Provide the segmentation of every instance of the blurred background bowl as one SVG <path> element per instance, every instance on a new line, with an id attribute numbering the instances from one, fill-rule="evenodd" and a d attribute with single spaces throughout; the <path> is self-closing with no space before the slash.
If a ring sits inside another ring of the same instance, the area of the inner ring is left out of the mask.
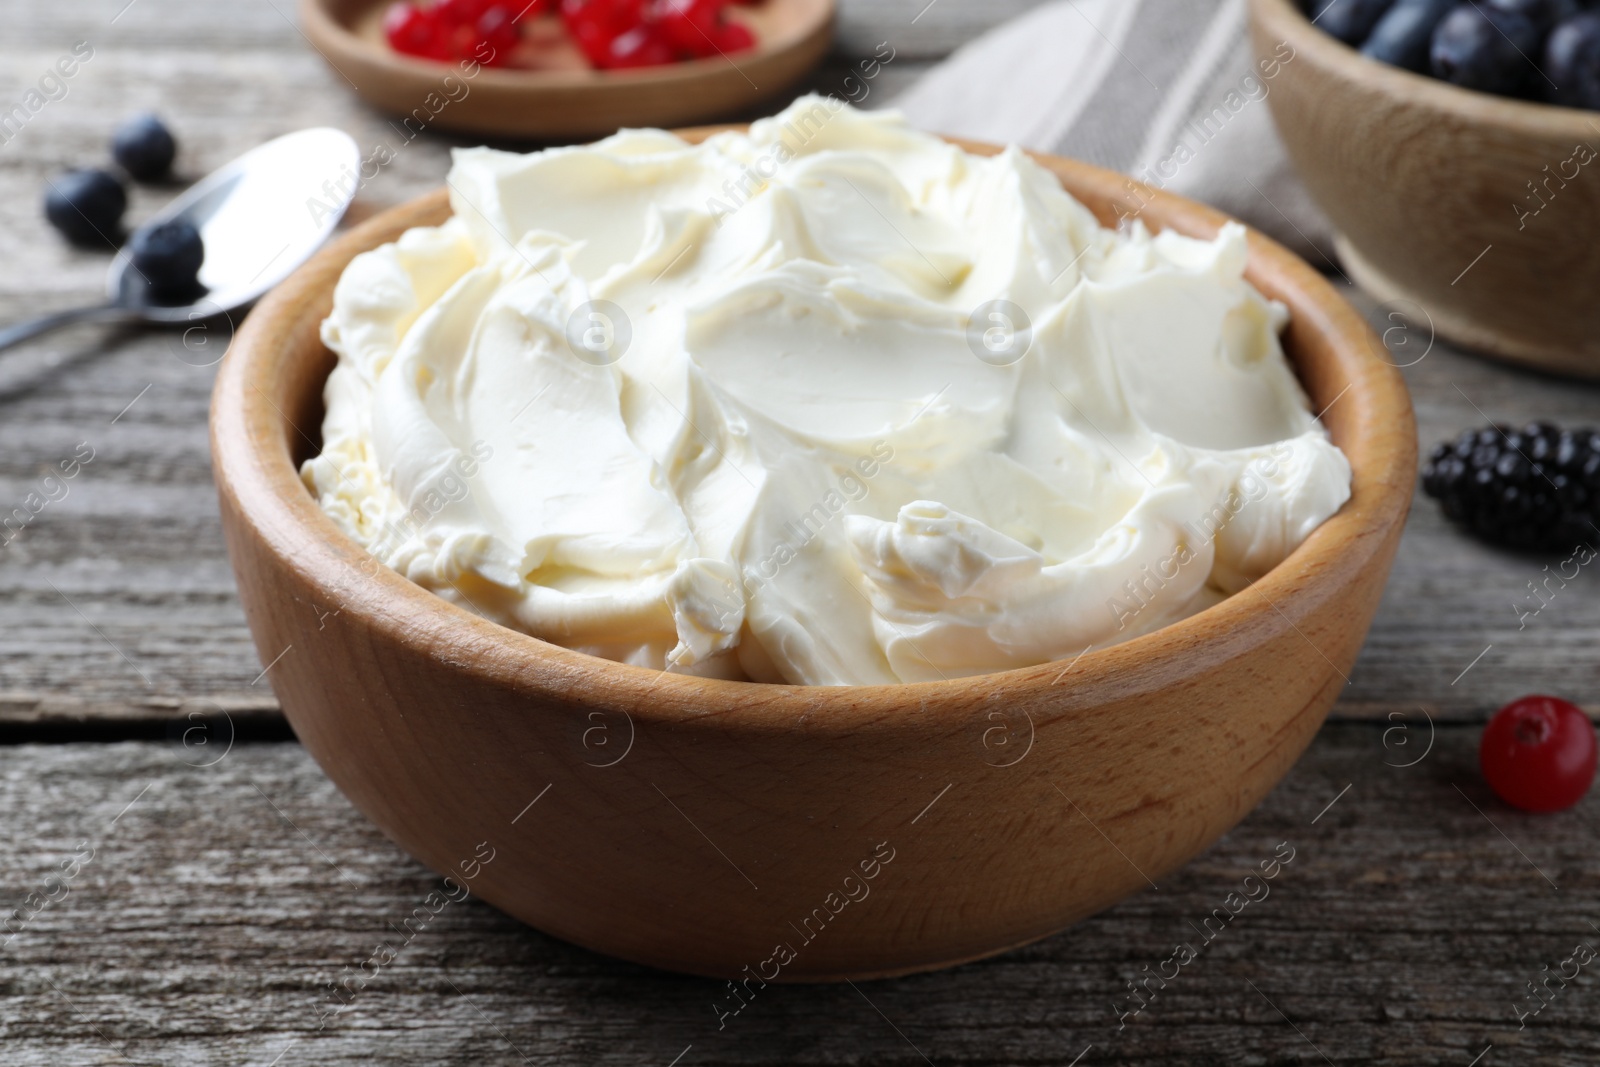
<path id="1" fill-rule="evenodd" d="M 1284 343 L 1311 400 L 1353 467 L 1352 498 L 1256 585 L 1189 619 L 1068 662 L 926 684 L 849 687 L 763 685 L 655 672 L 563 649 L 468 613 L 383 566 L 339 530 L 299 479 L 298 464 L 316 451 L 323 386 L 335 360 L 319 337 L 340 274 L 352 257 L 451 213 L 443 190 L 370 220 L 322 252 L 253 311 L 222 364 L 212 406 L 213 464 L 240 597 L 268 678 L 301 742 L 357 807 L 413 856 L 448 874 L 490 849 L 496 858 L 476 872 L 471 892 L 527 923 L 582 946 L 664 968 L 732 978 L 747 967 L 769 979 L 776 945 L 794 948 L 777 981 L 881 976 L 958 963 L 1050 934 L 1151 884 L 1213 843 L 1265 797 L 1298 757 L 1345 686 L 1381 595 L 1413 492 L 1417 443 L 1408 393 L 1364 319 L 1311 266 L 1252 233 L 1248 278 L 1292 312 Z M 1114 222 L 1128 179 L 1084 164 L 1036 156 L 1107 225 Z M 1145 223 L 1209 238 L 1228 220 L 1219 211 L 1145 187 Z"/>
<path id="2" fill-rule="evenodd" d="M 523 34 L 553 36 L 556 42 L 547 54 L 550 69 L 482 68 L 468 80 L 454 65 L 399 54 L 385 42 L 381 22 L 389 0 L 299 0 L 300 23 L 307 39 L 337 73 L 373 106 L 402 117 L 426 106 L 424 126 L 487 136 L 541 140 L 565 140 L 606 136 L 620 127 L 673 127 L 749 113 L 791 89 L 826 56 L 832 37 L 835 0 L 765 0 L 752 6 L 730 5 L 729 16 L 751 28 L 757 44 L 748 51 L 640 69 L 604 71 L 588 68 L 575 48 L 565 41 L 554 16 L 539 18 Z M 450 74 L 467 89 L 441 86 Z"/>
<path id="3" fill-rule="evenodd" d="M 1267 99 L 1299 176 L 1340 233 L 1336 252 L 1351 278 L 1375 297 L 1414 314 L 1419 304 L 1440 335 L 1466 347 L 1546 370 L 1600 377 L 1600 157 L 1581 165 L 1573 161 L 1580 144 L 1600 151 L 1600 113 L 1487 95 L 1371 60 L 1313 26 L 1292 0 L 1251 0 L 1253 49 L 1260 60 L 1286 41 L 1294 50 Z"/>

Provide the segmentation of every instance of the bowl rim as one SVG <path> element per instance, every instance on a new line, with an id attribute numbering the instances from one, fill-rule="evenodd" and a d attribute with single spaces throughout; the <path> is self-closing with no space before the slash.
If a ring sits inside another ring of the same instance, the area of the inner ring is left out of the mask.
<path id="1" fill-rule="evenodd" d="M 665 90 L 721 72 L 732 61 L 725 55 L 685 60 L 661 66 L 619 70 L 579 69 L 547 70 L 481 67 L 472 79 L 480 85 L 503 91 L 569 90 L 615 86 L 658 85 Z M 377 45 L 352 30 L 332 9 L 336 0 L 299 0 L 300 16 L 308 38 L 399 78 L 422 80 L 433 86 L 457 69 L 457 65 L 408 56 Z M 759 62 L 802 46 L 817 33 L 825 32 L 836 16 L 837 0 L 802 0 L 819 8 L 817 16 L 777 42 L 758 40 L 756 46 L 743 54 L 748 61 Z M 375 6 L 382 0 L 369 0 L 367 6 Z"/>
<path id="2" fill-rule="evenodd" d="M 1576 137 L 1582 132 L 1592 137 L 1600 126 L 1600 112 L 1539 101 L 1502 96 L 1460 86 L 1369 57 L 1316 26 L 1293 0 L 1251 0 L 1251 18 L 1271 36 L 1309 52 L 1326 67 L 1336 69 L 1348 80 L 1476 126 L 1489 125 L 1513 134 L 1536 133 L 1543 136 Z"/>
<path id="3" fill-rule="evenodd" d="M 1056 690 L 1050 719 L 1069 710 L 1090 711 L 1114 693 L 1121 698 L 1167 688 L 1210 669 L 1218 649 L 1232 656 L 1291 626 L 1340 592 L 1339 583 L 1382 553 L 1386 535 L 1405 519 L 1414 490 L 1417 448 L 1410 396 L 1396 367 L 1376 355 L 1383 346 L 1366 321 L 1312 266 L 1260 233 L 1250 229 L 1248 278 L 1263 292 L 1292 306 L 1290 330 L 1305 329 L 1324 341 L 1335 383 L 1349 379 L 1319 414 L 1343 403 L 1336 417 L 1351 439 L 1340 444 L 1352 467 L 1351 498 L 1284 560 L 1246 590 L 1146 635 L 1049 663 L 941 680 L 852 686 L 798 685 L 704 678 L 624 664 L 555 645 L 470 612 L 384 566 L 338 528 L 303 483 L 291 452 L 293 434 L 311 440 L 271 398 L 291 355 L 273 328 L 319 327 L 344 262 L 386 241 L 397 225 L 420 225 L 448 208 L 448 188 L 441 188 L 370 218 L 325 248 L 263 300 L 242 326 L 220 365 L 210 412 L 213 470 L 219 496 L 260 547 L 377 636 L 428 657 L 439 668 L 469 672 L 526 697 L 571 704 L 579 692 L 583 706 L 616 709 L 641 722 L 680 726 L 702 720 L 749 730 L 791 729 L 797 717 L 835 735 L 895 722 L 906 706 L 969 708 L 1037 690 Z M 1151 228 L 1211 236 L 1232 218 L 1215 209 L 1088 164 L 1030 151 L 1026 153 L 1055 174 L 1069 194 L 1111 203 L 1124 196 L 1140 197 Z M 980 155 L 999 154 L 1001 147 L 948 136 L 947 141 Z M 675 130 L 691 142 L 743 124 Z M 1320 581 L 1320 594 L 1309 608 L 1296 592 Z M 1070 672 L 1075 684 L 1057 686 Z"/>

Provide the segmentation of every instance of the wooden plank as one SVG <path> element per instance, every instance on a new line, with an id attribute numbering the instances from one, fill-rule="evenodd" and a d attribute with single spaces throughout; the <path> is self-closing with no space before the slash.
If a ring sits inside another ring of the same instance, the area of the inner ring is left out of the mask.
<path id="1" fill-rule="evenodd" d="M 298 746 L 243 741 L 280 728 L 240 614 L 215 518 L 204 429 L 212 373 L 207 356 L 160 334 L 79 329 L 0 358 L 0 513 L 12 508 L 83 441 L 96 455 L 60 498 L 0 550 L 0 739 L 125 733 L 170 741 L 0 747 L 0 905 L 18 906 L 84 841 L 96 850 L 62 899 L 32 916 L 0 950 L 0 1058 L 9 1064 L 589 1064 L 1010 1064 L 1469 1063 L 1492 1043 L 1484 1062 L 1586 1063 L 1600 1016 L 1588 981 L 1563 990 L 1526 1030 L 1517 1031 L 1513 998 L 1593 932 L 1595 826 L 1587 811 L 1528 818 L 1496 805 L 1477 778 L 1473 720 L 1521 691 L 1554 690 L 1600 708 L 1600 604 L 1579 576 L 1520 629 L 1516 608 L 1546 563 L 1488 551 L 1450 531 L 1430 502 L 1419 500 L 1382 610 L 1338 714 L 1381 721 L 1328 726 L 1284 784 L 1228 838 L 1161 885 L 1057 937 L 969 967 L 882 984 L 773 989 L 719 1032 L 710 1006 L 723 987 L 606 960 L 522 927 L 475 901 L 450 906 L 363 989 L 348 1011 L 318 1027 L 330 983 L 361 962 L 438 882 L 355 813 Z M 47 174 L 103 158 L 108 127 L 121 113 L 156 106 L 184 136 L 183 173 L 197 176 L 272 135 L 322 122 L 348 128 L 367 149 L 395 137 L 387 119 L 358 103 L 293 29 L 291 0 L 79 0 L 72 4 L 4 4 L 8 32 L 0 47 L 0 102 L 16 100 L 74 40 L 92 40 L 96 58 L 0 152 L 0 322 L 96 297 L 106 258 L 63 248 L 38 218 L 38 195 Z M 1597 389 L 1514 373 L 1439 344 L 1407 372 L 1426 445 L 1483 418 L 1600 422 Z M 1036 1 L 844 0 L 835 57 L 809 84 L 839 93 L 852 59 L 889 40 L 897 57 L 873 85 L 876 105 L 947 52 Z M 1112 1006 L 1147 963 L 1153 969 L 1282 840 L 1298 851 L 1281 878 L 1121 1031 Z M 361 194 L 363 216 L 437 185 L 458 138 L 431 135 L 409 143 Z M 1422 710 L 1440 723 L 1386 733 L 1388 714 Z M 130 218 L 145 217 L 173 190 L 137 190 Z M 1393 325 L 1380 307 L 1352 294 L 1380 330 Z"/>
<path id="2" fill-rule="evenodd" d="M 64 499 L 47 506 L 0 554 L 0 723 L 154 722 L 196 699 L 246 707 L 271 706 L 239 611 L 216 520 L 203 427 L 213 370 L 203 365 L 226 340 L 226 330 L 190 339 L 208 347 L 186 348 L 178 335 L 80 328 L 0 358 L 0 514 L 18 506 L 55 464 L 85 442 L 95 453 Z M 88 37 L 97 47 L 62 99 L 49 103 L 0 153 L 0 322 L 96 297 L 106 257 L 66 249 L 42 223 L 37 202 L 45 177 L 65 166 L 103 159 L 108 127 L 120 113 L 157 105 L 183 135 L 182 172 L 197 176 L 267 137 L 315 122 L 346 127 L 368 149 L 396 137 L 386 118 L 357 102 L 286 20 L 287 0 L 233 6 L 194 0 L 139 0 L 113 23 L 126 0 L 87 0 L 81 5 L 27 5 L 0 51 L 0 101 L 16 98 L 71 41 Z M 1395 711 L 1477 719 L 1522 691 L 1553 690 L 1600 708 L 1600 600 L 1584 591 L 1585 572 L 1521 629 L 1517 612 L 1546 563 L 1486 550 L 1449 530 L 1430 501 L 1419 500 L 1383 608 L 1337 715 L 1383 718 Z M 1425 444 L 1482 421 L 1473 404 L 1496 418 L 1600 421 L 1597 389 L 1513 372 L 1438 344 L 1408 371 Z M 891 39 L 899 54 L 871 86 L 877 104 L 926 69 L 925 61 L 1028 5 L 1021 0 L 982 5 L 943 0 L 928 8 L 923 0 L 863 0 L 842 5 L 838 54 L 810 84 L 840 92 L 851 58 Z M 363 216 L 437 185 L 458 138 L 429 136 L 412 141 L 362 192 L 357 213 Z M 130 218 L 144 217 L 172 192 L 137 190 Z M 1352 294 L 1380 329 L 1393 325 L 1369 300 Z"/>
<path id="3" fill-rule="evenodd" d="M 172 334 L 81 329 L 54 336 L 0 360 L 0 512 L 19 505 L 60 460 L 85 443 L 95 455 L 61 500 L 51 503 L 0 551 L 0 724 L 158 721 L 187 700 L 253 708 L 271 697 L 251 684 L 260 669 L 239 611 L 217 524 L 204 433 L 214 354 L 226 346 L 227 326 L 185 341 Z M 87 8 L 31 7 L 0 56 L 0 99 L 17 98 L 72 40 L 91 39 L 97 51 L 70 82 L 68 94 L 36 115 L 0 156 L 0 316 L 7 320 L 96 298 L 106 257 L 67 248 L 45 226 L 37 206 L 46 178 L 68 165 L 101 160 L 112 117 L 142 107 L 159 107 L 181 135 L 180 173 L 200 175 L 268 137 L 311 123 L 328 123 L 350 130 L 368 152 L 381 143 L 402 145 L 389 120 L 356 100 L 271 3 L 248 5 L 142 0 L 111 24 L 124 1 Z M 353 214 L 360 218 L 438 185 L 447 167 L 449 148 L 472 139 L 430 135 L 405 144 L 363 192 Z M 911 22 L 905 4 L 851 7 L 851 32 L 871 38 L 890 23 Z M 926 66 L 902 55 L 871 86 L 879 98 Z M 852 61 L 845 56 L 820 69 L 807 87 L 843 93 Z M 135 189 L 129 219 L 148 216 L 172 191 Z"/>
<path id="4" fill-rule="evenodd" d="M 1457 532 L 1419 490 L 1384 601 L 1352 680 L 1346 704 L 1383 709 L 1424 707 L 1446 715 L 1482 715 L 1525 692 L 1562 692 L 1592 710 L 1600 706 L 1600 597 L 1594 596 L 1595 575 L 1585 572 L 1565 585 L 1553 580 L 1548 604 L 1531 617 L 1522 613 L 1542 608 L 1529 583 L 1541 583 L 1569 553 L 1537 558 L 1491 549 Z M 1410 341 L 1408 363 L 1422 350 L 1428 355 L 1403 370 L 1413 395 L 1424 457 L 1435 444 L 1493 420 L 1518 425 L 1538 418 L 1574 427 L 1600 425 L 1600 386 L 1518 372 L 1436 341 L 1429 352 L 1425 325 Z M 1351 297 L 1381 332 L 1397 323 L 1386 318 L 1389 311 L 1354 289 Z"/>
<path id="5" fill-rule="evenodd" d="M 476 900 L 447 906 L 321 1030 L 318 1008 L 345 967 L 357 968 L 440 881 L 396 850 L 346 804 L 298 745 L 241 745 L 207 768 L 211 753 L 156 743 L 0 747 L 4 901 L 19 902 L 86 841 L 94 853 L 62 898 L 19 927 L 0 970 L 0 1028 L 8 1067 L 95 1063 L 339 1065 L 670 1064 L 901 1064 L 1194 1064 L 1365 1062 L 1464 1065 L 1492 1042 L 1491 1062 L 1586 1063 L 1600 1015 L 1591 981 L 1568 987 L 1521 1033 L 1511 1008 L 1520 991 L 1583 940 L 1596 943 L 1593 800 L 1570 814 L 1525 817 L 1497 805 L 1476 775 L 1476 729 L 1441 727 L 1427 756 L 1410 769 L 1426 737 L 1407 753 L 1374 724 L 1329 725 L 1287 780 L 1223 842 L 1146 892 L 1060 935 L 979 964 L 885 983 L 769 989 L 719 1032 L 711 1005 L 724 987 L 611 961 L 519 926 Z M 1295 853 L 1262 900 L 1249 905 L 1122 1030 L 1114 1010 L 1131 981 L 1169 957 L 1282 841 Z"/>
<path id="6" fill-rule="evenodd" d="M 86 440 L 96 453 L 63 500 L 44 510 L 0 555 L 0 678 L 0 721 L 36 715 L 31 706 L 54 702 L 56 718 L 71 717 L 74 702 L 84 718 L 163 715 L 162 704 L 203 698 L 250 702 L 264 697 L 251 683 L 261 670 L 238 609 L 215 517 L 203 426 L 211 371 L 178 361 L 165 337 L 135 335 L 96 351 L 91 331 L 56 350 L 56 365 L 41 367 L 0 402 L 0 494 L 19 502 L 48 468 Z M 1547 563 L 1483 548 L 1449 528 L 1431 501 L 1418 498 L 1384 604 L 1338 714 L 1378 717 L 1423 709 L 1436 716 L 1479 718 L 1520 692 L 1558 690 L 1591 707 L 1600 706 L 1600 601 L 1583 590 L 1592 577 L 1583 573 L 1524 625 L 1515 609 L 1536 606 L 1526 583 L 1542 579 Z M 1596 418 L 1596 389 L 1519 374 L 1437 345 L 1424 361 L 1406 371 L 1416 398 L 1422 437 L 1427 444 L 1482 421 L 1473 404 L 1494 417 L 1514 421 L 1543 416 L 1577 424 Z"/>

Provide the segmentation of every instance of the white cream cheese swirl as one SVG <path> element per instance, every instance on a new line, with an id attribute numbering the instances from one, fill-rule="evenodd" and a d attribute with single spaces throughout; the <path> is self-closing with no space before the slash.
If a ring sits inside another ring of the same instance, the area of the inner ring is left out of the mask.
<path id="1" fill-rule="evenodd" d="M 906 127 L 898 117 L 808 97 L 776 117 L 693 146 L 663 131 L 627 130 L 594 145 L 519 155 L 484 149 L 457 151 L 450 177 L 454 218 L 357 257 L 342 276 L 322 335 L 339 360 L 327 383 L 323 454 L 305 463 L 303 478 L 329 514 L 381 561 L 440 595 L 505 625 L 590 654 L 673 671 L 805 684 L 864 684 L 949 678 L 1051 661 L 1147 632 L 1211 605 L 1274 567 L 1349 497 L 1350 467 L 1311 414 L 1277 340 L 1288 313 L 1245 283 L 1246 233 L 1230 225 L 1213 241 L 1105 229 L 1043 169 L 1016 150 L 981 158 Z M 1021 309 L 1022 317 L 981 307 L 999 299 Z"/>

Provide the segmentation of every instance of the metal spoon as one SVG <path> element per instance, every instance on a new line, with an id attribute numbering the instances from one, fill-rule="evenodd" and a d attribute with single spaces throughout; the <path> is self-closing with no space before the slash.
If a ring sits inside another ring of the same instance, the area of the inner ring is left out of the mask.
<path id="1" fill-rule="evenodd" d="M 126 242 L 109 267 L 106 304 L 61 311 L 0 329 L 0 350 L 65 325 L 86 321 L 165 324 L 188 324 L 247 306 L 294 271 L 326 240 L 344 214 L 359 184 L 360 150 L 350 135 L 333 128 L 312 128 L 288 134 L 255 148 L 204 178 L 139 228 L 148 229 L 177 218 L 187 219 L 200 231 L 206 252 L 198 278 L 206 293 L 182 307 L 153 302 L 147 281 L 131 263 L 130 241 Z"/>

